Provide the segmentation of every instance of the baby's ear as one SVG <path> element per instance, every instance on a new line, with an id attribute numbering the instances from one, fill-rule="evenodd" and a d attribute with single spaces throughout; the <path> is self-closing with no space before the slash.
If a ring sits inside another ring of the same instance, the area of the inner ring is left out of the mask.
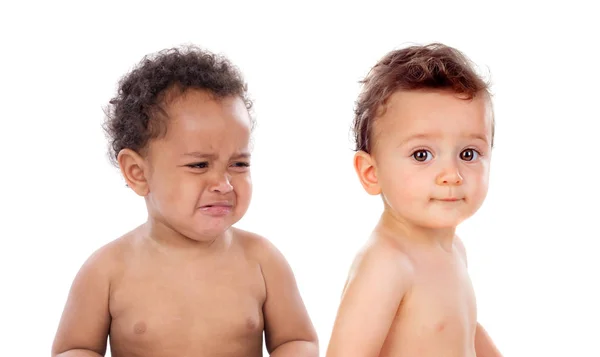
<path id="1" fill-rule="evenodd" d="M 370 154 L 363 151 L 358 151 L 354 157 L 354 167 L 356 172 L 363 187 L 369 194 L 373 195 L 377 195 L 381 193 L 381 189 L 378 182 L 375 163 L 372 156 Z"/>
<path id="2" fill-rule="evenodd" d="M 118 153 L 117 159 L 120 169 L 128 187 L 129 187 L 136 193 L 141 196 L 146 196 L 149 192 L 149 188 L 147 178 L 146 176 L 145 163 L 144 159 L 136 152 L 130 149 L 123 149 Z"/>

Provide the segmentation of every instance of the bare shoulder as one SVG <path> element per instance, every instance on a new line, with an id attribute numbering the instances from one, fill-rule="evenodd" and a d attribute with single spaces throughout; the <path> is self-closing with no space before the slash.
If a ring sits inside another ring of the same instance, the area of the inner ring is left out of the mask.
<path id="1" fill-rule="evenodd" d="M 112 277 L 122 269 L 127 260 L 127 256 L 129 256 L 134 248 L 136 240 L 139 236 L 138 228 L 105 244 L 93 252 L 83 265 L 87 266 L 91 269 L 98 269 L 104 272 L 104 274 Z"/>
<path id="2" fill-rule="evenodd" d="M 73 283 L 74 287 L 80 285 L 88 285 L 92 284 L 97 289 L 110 291 L 110 288 L 115 279 L 123 269 L 126 261 L 126 257 L 131 250 L 136 236 L 136 231 L 132 231 L 107 243 L 93 251 L 82 264 L 76 275 Z"/>
<path id="3" fill-rule="evenodd" d="M 264 282 L 267 287 L 271 284 L 280 284 L 282 280 L 293 279 L 293 274 L 292 270 L 287 260 L 281 252 L 270 240 L 263 236 L 255 233 L 239 229 L 234 229 L 234 239 L 243 251 L 244 256 L 246 260 L 258 266 L 262 275 Z"/>
<path id="4" fill-rule="evenodd" d="M 123 260 L 122 257 L 128 245 L 131 238 L 128 234 L 111 241 L 93 251 L 83 264 L 80 270 L 87 271 L 94 271 L 104 276 L 108 277 L 113 275 L 112 273 L 116 271 Z"/>
<path id="5" fill-rule="evenodd" d="M 123 256 L 127 249 L 132 236 L 126 235 L 106 244 L 93 252 L 84 262 L 77 273 L 72 283 L 55 337 L 52 348 L 52 356 L 74 349 L 82 349 L 104 355 L 111 321 L 109 302 L 112 280 L 116 271 L 122 266 Z"/>
<path id="6" fill-rule="evenodd" d="M 239 229 L 235 229 L 234 232 L 235 238 L 242 247 L 248 258 L 255 260 L 261 263 L 265 262 L 274 258 L 281 258 L 283 257 L 280 251 L 276 248 L 274 244 L 265 237 L 261 235 L 251 232 Z"/>
<path id="7" fill-rule="evenodd" d="M 378 354 L 404 297 L 410 291 L 414 278 L 413 265 L 408 254 L 403 251 L 400 245 L 383 236 L 374 235 L 367 244 L 356 256 L 350 271 L 336 318 L 327 353 L 327 357 L 349 356 L 374 356 Z"/>
<path id="8" fill-rule="evenodd" d="M 130 261 L 140 234 L 138 228 L 119 237 L 109 242 L 93 251 L 80 268 L 75 278 L 74 284 L 81 283 L 77 280 L 83 280 L 96 285 L 98 289 L 108 289 L 108 299 L 122 276 L 128 261 Z"/>
<path id="9" fill-rule="evenodd" d="M 265 341 L 268 353 L 274 355 L 280 346 L 284 352 L 293 353 L 295 347 L 297 355 L 301 348 L 312 356 L 318 354 L 318 338 L 299 291 L 294 273 L 291 267 L 281 252 L 266 238 L 257 234 L 237 229 L 234 231 L 235 239 L 242 245 L 248 259 L 254 260 L 259 264 L 263 279 L 266 293 L 263 309 L 265 321 Z M 287 343 L 289 347 L 284 347 Z"/>
<path id="10" fill-rule="evenodd" d="M 377 276 L 390 278 L 401 277 L 401 279 L 391 279 L 394 281 L 401 281 L 405 283 L 409 282 L 413 275 L 413 266 L 409 257 L 400 246 L 381 236 L 373 236 L 370 240 L 356 256 L 353 262 L 348 279 L 349 281 L 358 275 L 372 276 L 374 278 Z"/>

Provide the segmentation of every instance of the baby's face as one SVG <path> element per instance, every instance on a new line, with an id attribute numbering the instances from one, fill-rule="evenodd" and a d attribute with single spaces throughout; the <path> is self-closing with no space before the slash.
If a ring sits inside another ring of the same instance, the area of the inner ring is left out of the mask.
<path id="1" fill-rule="evenodd" d="M 208 93 L 198 90 L 189 90 L 166 104 L 166 111 L 168 116 L 167 133 L 165 137 L 151 141 L 146 158 L 150 171 L 148 182 L 150 192 L 146 198 L 151 215 L 185 236 L 197 240 L 209 240 L 223 233 L 235 223 L 240 220 L 247 210 L 251 199 L 250 150 L 251 121 L 243 100 L 239 96 L 215 100 Z"/>
<path id="2" fill-rule="evenodd" d="M 386 204 L 399 216 L 421 226 L 432 228 L 454 228 L 461 222 L 475 213 L 482 204 L 487 193 L 491 154 L 492 116 L 489 101 L 485 96 L 479 96 L 472 100 L 463 100 L 453 93 L 439 92 L 411 91 L 398 92 L 391 96 L 383 116 L 375 121 L 373 130 L 374 146 L 371 156 L 374 160 L 376 177 Z"/>

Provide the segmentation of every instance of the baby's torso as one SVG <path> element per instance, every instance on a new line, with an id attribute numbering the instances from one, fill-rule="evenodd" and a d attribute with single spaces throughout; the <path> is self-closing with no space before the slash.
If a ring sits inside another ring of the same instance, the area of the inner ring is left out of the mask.
<path id="1" fill-rule="evenodd" d="M 259 264 L 249 259 L 240 247 L 217 258 L 186 260 L 161 259 L 160 254 L 132 254 L 114 283 L 110 295 L 110 311 L 112 318 L 110 330 L 110 344 L 112 357 L 205 357 L 229 357 L 240 356 L 257 357 L 262 355 L 262 345 L 263 321 L 262 308 L 266 292 Z"/>
<path id="2" fill-rule="evenodd" d="M 425 256 L 413 255 L 414 273 L 413 285 L 403 299 L 380 355 L 382 357 L 475 357 L 474 338 L 477 320 L 475 295 L 464 262 L 456 251 L 449 259 L 438 259 L 434 256 Z"/>

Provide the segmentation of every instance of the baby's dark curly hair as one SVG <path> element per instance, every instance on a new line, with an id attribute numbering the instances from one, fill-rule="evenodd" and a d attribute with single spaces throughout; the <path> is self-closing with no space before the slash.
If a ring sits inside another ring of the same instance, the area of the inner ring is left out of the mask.
<path id="1" fill-rule="evenodd" d="M 114 165 L 118 167 L 117 156 L 122 149 L 129 148 L 143 155 L 150 140 L 166 135 L 167 126 L 165 111 L 162 107 L 165 101 L 165 94 L 173 88 L 183 93 L 186 89 L 200 89 L 209 91 L 215 98 L 223 98 L 236 95 L 243 99 L 250 113 L 253 102 L 248 98 L 247 85 L 240 71 L 226 58 L 194 46 L 183 46 L 183 47 L 167 49 L 144 57 L 136 67 L 119 81 L 117 96 L 111 99 L 105 111 L 106 117 L 104 128 L 109 140 L 109 158 Z"/>

